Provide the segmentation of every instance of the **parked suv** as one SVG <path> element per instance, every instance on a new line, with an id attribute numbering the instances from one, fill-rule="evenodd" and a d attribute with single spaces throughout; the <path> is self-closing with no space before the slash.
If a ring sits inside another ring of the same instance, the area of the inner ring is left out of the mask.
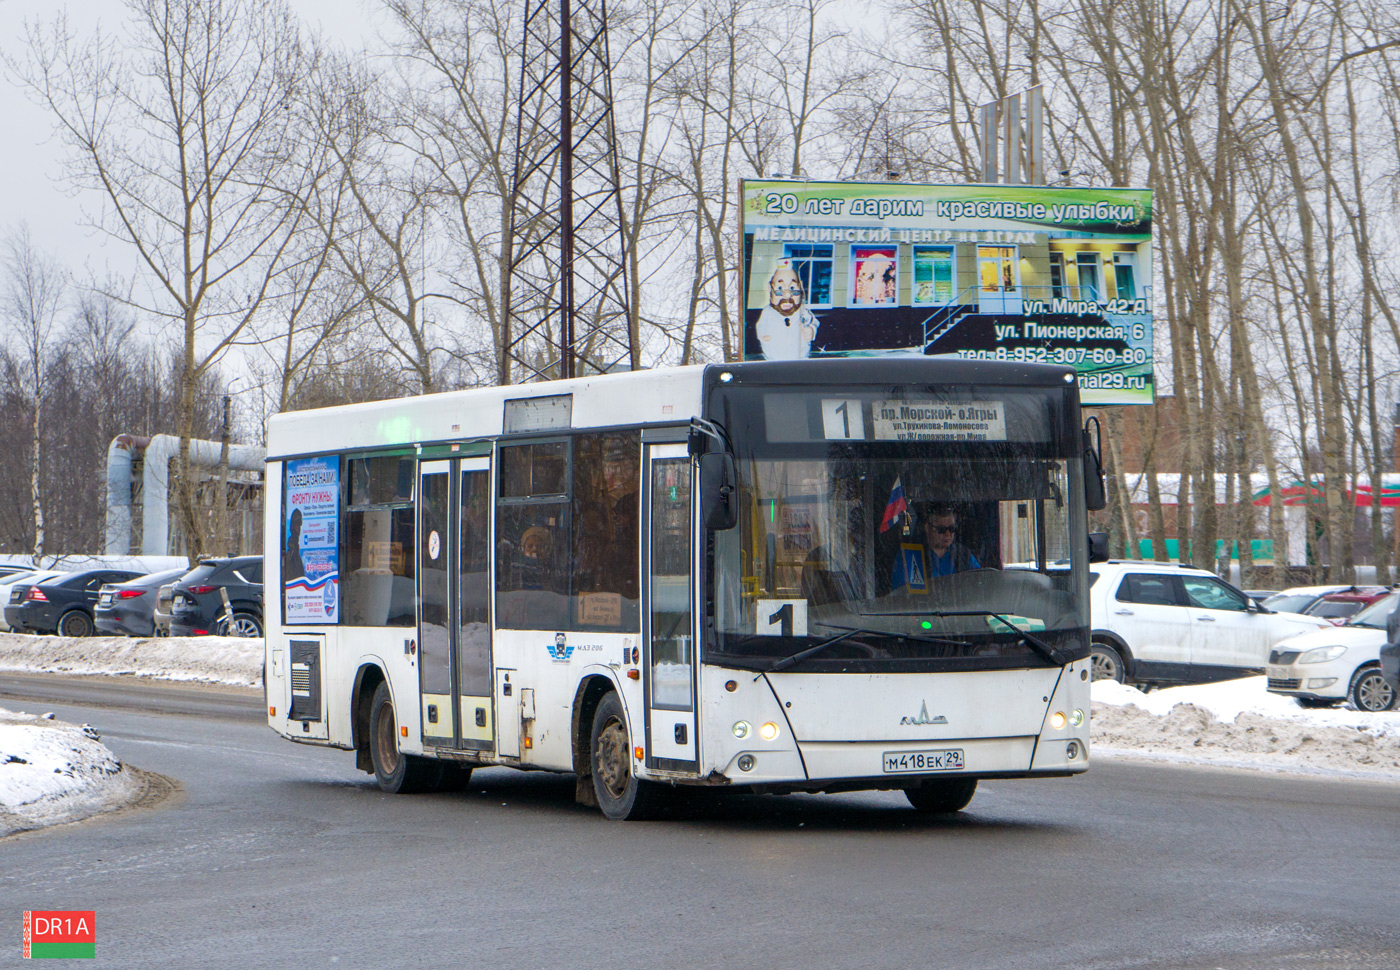
<path id="1" fill-rule="evenodd" d="M 171 636 L 200 636 L 225 632 L 218 628 L 218 621 L 225 612 L 222 591 L 226 589 L 232 613 L 228 618 L 226 635 L 256 637 L 263 636 L 263 565 L 261 555 L 226 559 L 205 559 L 173 585 L 170 630 Z"/>
<path id="2" fill-rule="evenodd" d="M 180 568 L 139 577 L 123 583 L 105 586 L 100 590 L 98 602 L 94 610 L 95 625 L 98 631 L 109 634 L 148 637 L 154 635 L 154 614 L 159 587 L 173 582 L 183 576 L 188 570 Z"/>
<path id="3" fill-rule="evenodd" d="M 1294 697 L 1301 707 L 1331 707 L 1348 699 L 1358 711 L 1377 712 L 1393 709 L 1397 699 L 1396 690 L 1382 677 L 1381 650 L 1387 639 L 1387 621 L 1400 599 L 1400 593 L 1390 593 L 1359 612 L 1345 625 L 1291 637 L 1278 643 L 1270 653 L 1267 670 L 1269 692 Z"/>
<path id="4" fill-rule="evenodd" d="M 99 597 L 99 591 L 104 584 L 123 582 L 141 575 L 136 571 L 100 568 L 78 571 L 35 584 L 21 583 L 13 586 L 9 603 L 5 607 L 5 618 L 10 628 L 19 632 L 57 633 L 69 637 L 86 637 L 94 632 L 93 612 Z"/>
<path id="5" fill-rule="evenodd" d="M 1091 566 L 1092 669 L 1094 678 L 1149 686 L 1220 681 L 1261 673 L 1273 645 L 1288 636 L 1320 629 L 1335 629 L 1324 620 L 1273 611 L 1257 604 L 1239 590 L 1203 569 L 1163 562 L 1111 561 Z"/>

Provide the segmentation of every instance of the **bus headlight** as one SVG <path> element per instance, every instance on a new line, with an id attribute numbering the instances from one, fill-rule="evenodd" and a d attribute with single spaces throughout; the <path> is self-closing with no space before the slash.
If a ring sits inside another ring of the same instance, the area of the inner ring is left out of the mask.
<path id="1" fill-rule="evenodd" d="M 1079 709 L 1075 709 L 1069 717 L 1069 723 L 1075 727 L 1082 725 L 1084 718 L 1084 712 Z"/>
<path id="2" fill-rule="evenodd" d="M 747 738 L 751 732 L 751 726 L 748 722 L 740 720 L 734 724 L 732 730 L 735 737 L 739 739 Z"/>
<path id="3" fill-rule="evenodd" d="M 775 739 L 779 733 L 779 729 L 775 722 L 766 722 L 759 729 L 760 736 L 767 741 L 771 741 Z"/>
<path id="4" fill-rule="evenodd" d="M 1063 712 L 1056 711 L 1050 716 L 1050 725 L 1053 729 L 1058 730 L 1064 728 L 1066 723 L 1066 717 Z"/>

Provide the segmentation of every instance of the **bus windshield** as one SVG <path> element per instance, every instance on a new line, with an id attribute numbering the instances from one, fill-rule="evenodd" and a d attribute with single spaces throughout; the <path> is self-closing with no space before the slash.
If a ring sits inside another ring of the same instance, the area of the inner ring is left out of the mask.
<path id="1" fill-rule="evenodd" d="M 1019 632 L 1079 656 L 1087 646 L 1087 547 L 1081 464 L 1067 436 L 1058 431 L 1054 392 L 1019 389 L 924 388 L 897 392 L 778 392 L 736 388 L 728 417 L 739 471 L 739 526 L 714 536 L 715 630 L 710 660 L 760 669 L 819 645 L 799 670 L 980 669 L 1044 664 L 1045 654 Z M 843 407 L 845 412 L 824 423 L 823 416 Z"/>

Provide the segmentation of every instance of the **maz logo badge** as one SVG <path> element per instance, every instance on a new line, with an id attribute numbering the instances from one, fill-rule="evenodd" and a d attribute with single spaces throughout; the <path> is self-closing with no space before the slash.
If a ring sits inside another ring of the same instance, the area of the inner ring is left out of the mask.
<path id="1" fill-rule="evenodd" d="M 930 718 L 925 700 L 921 705 L 921 711 L 915 719 L 908 716 L 901 717 L 900 726 L 909 725 L 913 726 L 924 725 L 946 725 L 948 722 L 946 716 L 942 715 Z"/>

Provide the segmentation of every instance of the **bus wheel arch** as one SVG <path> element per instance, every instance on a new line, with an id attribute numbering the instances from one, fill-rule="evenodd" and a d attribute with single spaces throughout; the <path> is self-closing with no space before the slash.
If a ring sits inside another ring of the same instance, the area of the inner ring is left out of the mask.
<path id="1" fill-rule="evenodd" d="M 373 698 L 379 684 L 387 679 L 378 664 L 364 663 L 357 671 L 351 696 L 352 728 L 351 741 L 356 753 L 356 768 L 374 775 L 374 769 L 370 746 L 370 724 Z"/>
<path id="2" fill-rule="evenodd" d="M 598 705 L 606 694 L 617 691 L 611 679 L 599 674 L 594 674 L 583 679 L 579 684 L 574 701 L 571 730 L 572 744 L 572 757 L 576 780 L 575 800 L 578 804 L 588 807 L 599 807 L 593 784 L 591 762 L 592 724 Z"/>

